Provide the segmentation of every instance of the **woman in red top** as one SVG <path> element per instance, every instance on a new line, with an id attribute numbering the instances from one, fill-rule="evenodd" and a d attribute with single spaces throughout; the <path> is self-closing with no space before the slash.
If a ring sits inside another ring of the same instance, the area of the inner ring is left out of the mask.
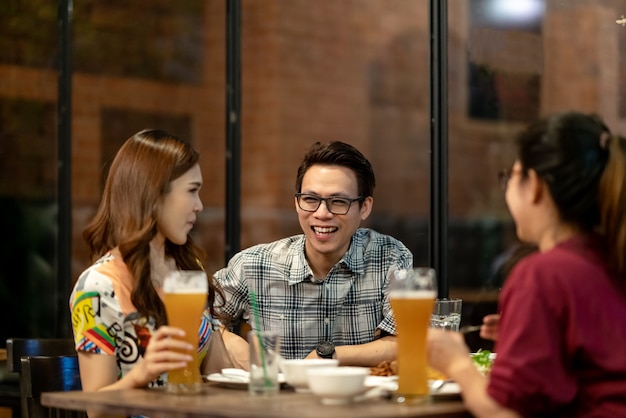
<path id="1" fill-rule="evenodd" d="M 428 340 L 431 365 L 459 383 L 468 409 L 477 417 L 516 417 L 525 416 L 576 417 L 609 417 L 626 416 L 626 171 L 626 140 L 612 134 L 597 116 L 575 113 L 552 115 L 529 126 L 517 139 L 518 156 L 511 170 L 504 175 L 506 201 L 516 225 L 516 232 L 521 241 L 537 244 L 539 251 L 524 258 L 513 269 L 501 293 L 499 332 L 496 344 L 497 357 L 489 377 L 482 377 L 474 366 L 459 334 L 431 329 Z"/>

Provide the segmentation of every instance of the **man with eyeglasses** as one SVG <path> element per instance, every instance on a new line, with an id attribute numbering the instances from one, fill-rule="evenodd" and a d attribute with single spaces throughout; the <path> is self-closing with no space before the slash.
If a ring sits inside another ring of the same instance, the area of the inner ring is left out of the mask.
<path id="1" fill-rule="evenodd" d="M 267 244 L 256 245 L 235 255 L 225 268 L 214 274 L 227 299 L 219 312 L 229 319 L 243 318 L 255 328 L 250 294 L 254 292 L 259 308 L 259 326 L 265 330 L 275 330 L 281 333 L 281 355 L 285 358 L 338 358 L 342 365 L 374 366 L 383 361 L 393 361 L 396 353 L 395 338 L 396 330 L 388 296 L 388 271 L 398 268 L 412 268 L 413 256 L 402 243 L 391 237 L 359 226 L 372 211 L 375 177 L 371 164 L 356 148 L 341 141 L 324 144 L 317 142 L 309 149 L 298 169 L 296 181 L 295 207 L 303 233 Z"/>

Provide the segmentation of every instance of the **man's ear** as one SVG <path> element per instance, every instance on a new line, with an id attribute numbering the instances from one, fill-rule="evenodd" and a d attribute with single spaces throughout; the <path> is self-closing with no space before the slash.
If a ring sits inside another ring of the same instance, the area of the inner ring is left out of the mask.
<path id="1" fill-rule="evenodd" d="M 363 201 L 361 205 L 360 210 L 361 220 L 364 221 L 368 218 L 371 212 L 373 205 L 373 197 L 371 196 L 367 196 Z"/>

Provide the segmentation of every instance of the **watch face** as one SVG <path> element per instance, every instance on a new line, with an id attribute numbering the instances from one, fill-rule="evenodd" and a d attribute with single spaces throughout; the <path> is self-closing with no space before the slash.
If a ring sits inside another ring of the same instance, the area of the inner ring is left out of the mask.
<path id="1" fill-rule="evenodd" d="M 324 341 L 319 343 L 316 350 L 318 354 L 319 355 L 323 357 L 330 356 L 334 353 L 335 349 L 335 347 L 333 343 L 328 341 Z"/>

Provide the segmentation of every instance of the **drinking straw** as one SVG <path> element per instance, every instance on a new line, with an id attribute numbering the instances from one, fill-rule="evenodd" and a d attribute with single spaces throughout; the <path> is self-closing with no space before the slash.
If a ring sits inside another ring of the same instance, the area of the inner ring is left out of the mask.
<path id="1" fill-rule="evenodd" d="M 265 356 L 265 347 L 263 339 L 261 333 L 261 329 L 258 303 L 255 292 L 252 290 L 250 290 L 250 301 L 252 306 L 253 316 L 255 323 L 256 330 L 255 333 L 259 341 L 260 349 L 260 354 L 263 372 L 264 380 L 264 384 L 267 388 L 271 386 L 271 381 L 269 378 L 266 365 Z"/>

